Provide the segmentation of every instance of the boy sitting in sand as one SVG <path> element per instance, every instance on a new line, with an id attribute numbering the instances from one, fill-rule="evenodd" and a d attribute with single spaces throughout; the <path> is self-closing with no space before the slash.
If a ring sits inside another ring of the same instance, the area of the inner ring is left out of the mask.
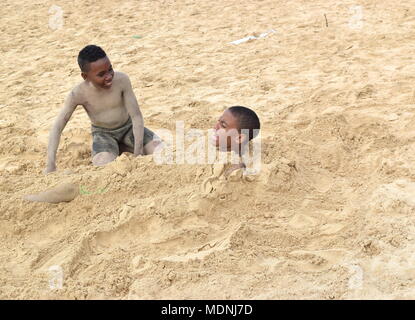
<path id="1" fill-rule="evenodd" d="M 79 52 L 78 62 L 84 81 L 74 87 L 67 97 L 62 110 L 55 121 L 49 137 L 46 173 L 56 171 L 56 155 L 61 134 L 72 114 L 78 105 L 82 105 L 89 117 L 92 125 L 91 129 L 93 138 L 92 151 L 92 164 L 99 166 L 104 165 L 114 160 L 123 151 L 131 152 L 136 156 L 140 155 L 151 154 L 160 142 L 151 130 L 144 127 L 143 118 L 140 110 L 128 76 L 123 73 L 114 71 L 110 61 L 106 54 L 100 47 L 93 45 L 88 45 Z"/>
<path id="2" fill-rule="evenodd" d="M 234 151 L 240 158 L 240 163 L 232 165 L 231 167 L 226 170 L 225 175 L 229 175 L 231 172 L 240 168 L 245 168 L 246 166 L 242 160 L 247 148 L 248 142 L 258 135 L 260 128 L 260 122 L 258 117 L 254 111 L 246 107 L 240 106 L 234 106 L 225 110 L 216 123 L 214 127 L 214 135 L 212 138 L 212 142 L 218 150 L 225 152 L 228 151 Z"/>

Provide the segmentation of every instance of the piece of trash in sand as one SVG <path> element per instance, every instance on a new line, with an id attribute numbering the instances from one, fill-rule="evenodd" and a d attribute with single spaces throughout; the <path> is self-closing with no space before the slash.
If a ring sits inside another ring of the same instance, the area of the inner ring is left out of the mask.
<path id="1" fill-rule="evenodd" d="M 69 183 L 65 183 L 54 187 L 46 191 L 36 194 L 26 195 L 22 198 L 29 201 L 39 202 L 58 203 L 63 202 L 67 202 L 71 201 L 76 198 L 79 194 L 79 187 L 77 184 Z"/>
<path id="2" fill-rule="evenodd" d="M 234 44 L 237 45 L 246 42 L 250 40 L 253 40 L 263 38 L 271 34 L 276 33 L 276 30 L 272 29 L 268 31 L 260 34 L 259 36 L 250 36 L 237 40 L 230 42 L 230 44 Z"/>
<path id="3" fill-rule="evenodd" d="M 133 35 L 132 38 L 139 39 L 141 39 L 143 37 L 139 35 Z"/>
<path id="4" fill-rule="evenodd" d="M 96 190 L 98 191 L 93 192 L 93 191 L 91 192 L 86 189 L 87 188 L 81 185 L 79 191 L 81 195 L 86 195 L 101 194 L 107 192 L 107 188 L 103 188 Z"/>

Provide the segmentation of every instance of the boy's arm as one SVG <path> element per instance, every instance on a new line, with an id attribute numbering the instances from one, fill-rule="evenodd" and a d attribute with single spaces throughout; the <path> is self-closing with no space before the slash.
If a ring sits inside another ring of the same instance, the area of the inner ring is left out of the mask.
<path id="1" fill-rule="evenodd" d="M 47 156 L 47 166 L 45 170 L 45 174 L 56 170 L 56 154 L 58 147 L 60 139 L 61 134 L 71 116 L 78 105 L 76 101 L 74 91 L 72 91 L 67 97 L 65 101 L 64 106 L 62 110 L 59 114 L 55 121 L 49 136 Z"/>
<path id="2" fill-rule="evenodd" d="M 124 103 L 127 110 L 131 118 L 133 127 L 134 142 L 134 155 L 143 155 L 143 144 L 144 126 L 144 122 L 142 114 L 140 110 L 128 76 L 125 76 L 124 80 L 123 93 Z"/>

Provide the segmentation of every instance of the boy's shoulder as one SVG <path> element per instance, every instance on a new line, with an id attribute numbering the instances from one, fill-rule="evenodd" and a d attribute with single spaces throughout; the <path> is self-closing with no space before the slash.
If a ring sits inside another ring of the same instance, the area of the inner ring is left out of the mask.
<path id="1" fill-rule="evenodd" d="M 77 102 L 81 100 L 84 95 L 86 87 L 85 86 L 84 82 L 80 82 L 72 88 L 68 94 L 68 98 L 69 97 L 73 100 L 77 101 Z"/>
<path id="2" fill-rule="evenodd" d="M 82 94 L 88 93 L 88 89 L 89 91 L 91 88 L 91 87 L 88 83 L 88 82 L 84 80 L 85 81 L 80 82 L 77 84 L 72 88 L 71 93 L 77 96 L 84 95 Z"/>
<path id="3" fill-rule="evenodd" d="M 119 71 L 114 71 L 114 77 L 118 77 L 120 79 L 125 79 L 125 78 L 129 79 L 128 75 L 126 73 Z"/>
<path id="4" fill-rule="evenodd" d="M 130 80 L 127 74 L 119 71 L 115 71 L 114 74 L 114 80 L 112 81 L 117 81 L 123 83 L 130 81 Z"/>
<path id="5" fill-rule="evenodd" d="M 130 90 L 131 88 L 131 81 L 128 75 L 125 73 L 117 71 L 115 71 L 114 74 L 113 82 L 113 86 L 117 87 L 118 88 L 123 91 L 126 90 Z"/>

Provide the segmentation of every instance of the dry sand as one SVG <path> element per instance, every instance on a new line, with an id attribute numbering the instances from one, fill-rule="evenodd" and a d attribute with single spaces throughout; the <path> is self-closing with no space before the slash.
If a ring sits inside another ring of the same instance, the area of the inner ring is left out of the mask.
<path id="1" fill-rule="evenodd" d="M 0 299 L 62 299 L 298 299 L 415 298 L 415 127 L 414 105 L 415 7 L 413 1 L 360 1 L 363 17 L 361 26 L 350 10 L 356 1 L 245 1 L 154 0 L 132 1 L 5 1 L 1 7 L 1 37 L 0 58 L 2 62 L 0 114 Z M 185 128 L 209 129 L 225 107 L 237 104 L 253 107 L 262 119 L 262 172 L 253 182 L 238 178 L 224 179 L 212 165 L 156 165 L 151 156 L 135 158 L 125 154 L 106 168 L 93 168 L 90 159 L 90 127 L 86 113 L 79 107 L 64 131 L 58 154 L 58 172 L 44 176 L 48 132 L 69 90 L 81 80 L 75 59 L 80 49 L 90 43 L 104 47 L 116 70 L 129 74 L 148 128 L 175 128 L 175 120 L 185 120 Z M 67 183 L 81 184 L 83 192 L 71 202 L 56 204 L 28 202 L 21 197 Z M 55 31 L 48 25 L 54 14 L 47 12 L 52 5 L 61 6 L 65 25 Z M 233 46 L 229 42 L 272 29 L 277 31 L 266 37 Z M 51 267 L 63 270 L 62 290 L 51 285 Z"/>

